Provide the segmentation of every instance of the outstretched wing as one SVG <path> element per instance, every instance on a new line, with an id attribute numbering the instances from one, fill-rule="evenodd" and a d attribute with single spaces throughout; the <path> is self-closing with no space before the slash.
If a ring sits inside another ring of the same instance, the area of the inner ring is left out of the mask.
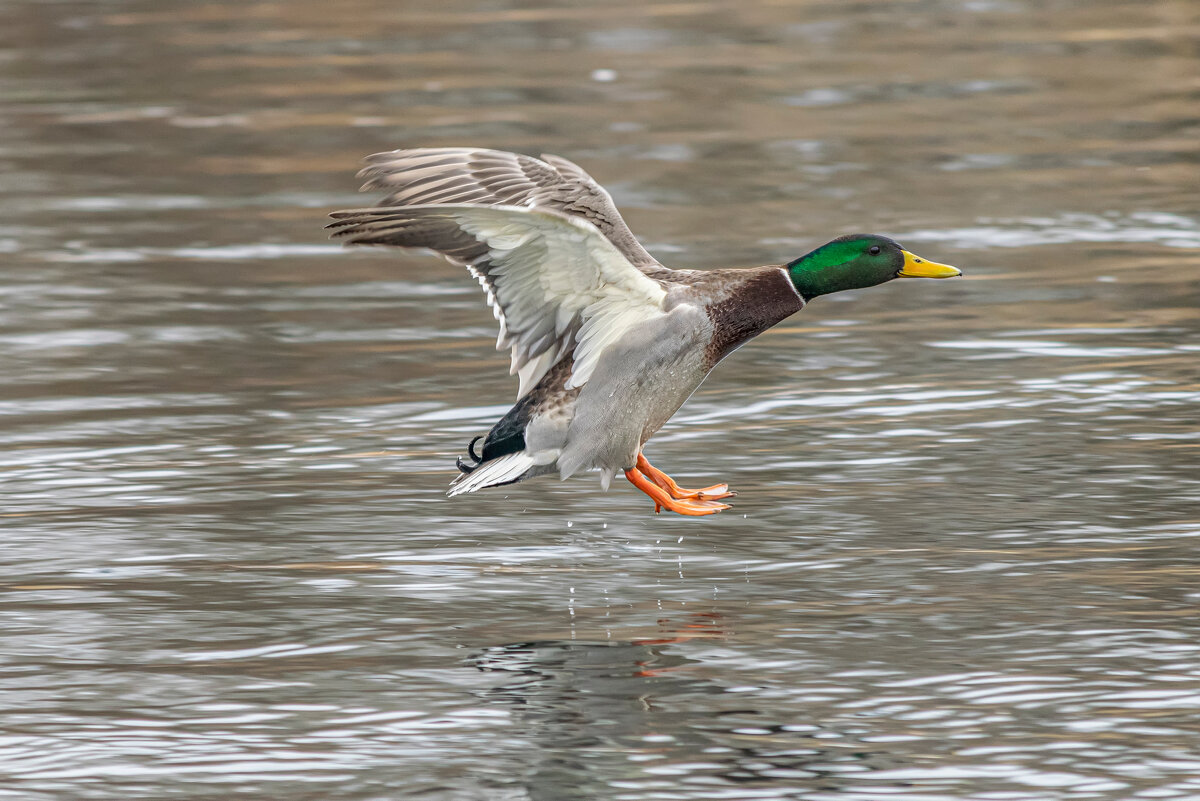
<path id="1" fill-rule="evenodd" d="M 671 273 L 651 256 L 635 238 L 615 206 L 609 193 L 576 164 L 559 156 L 545 155 L 540 159 L 525 155 L 493 150 L 465 148 L 398 149 L 366 157 L 367 166 L 358 175 L 366 180 L 362 190 L 379 190 L 389 193 L 378 205 L 391 207 L 442 204 L 489 206 L 503 205 L 554 211 L 589 222 L 635 267 L 652 276 Z"/>
<path id="2" fill-rule="evenodd" d="M 427 248 L 468 267 L 484 289 L 501 329 L 496 348 L 512 347 L 512 372 L 520 376 L 519 397 L 525 395 L 555 363 L 572 350 L 573 366 L 567 388 L 582 386 L 588 380 L 603 350 L 637 325 L 664 314 L 665 286 L 638 270 L 611 240 L 585 219 L 550 210 L 506 205 L 487 207 L 458 204 L 438 204 L 371 208 L 334 212 L 333 236 L 349 244 L 386 245 L 409 248 Z"/>

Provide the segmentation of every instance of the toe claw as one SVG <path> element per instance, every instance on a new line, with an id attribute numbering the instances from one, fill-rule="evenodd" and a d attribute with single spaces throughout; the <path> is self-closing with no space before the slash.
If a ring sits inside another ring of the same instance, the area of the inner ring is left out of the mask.
<path id="1" fill-rule="evenodd" d="M 736 497 L 737 493 L 734 491 L 727 491 L 715 494 L 710 494 L 706 492 L 701 492 L 694 496 L 696 500 L 708 500 L 717 501 L 729 498 Z"/>

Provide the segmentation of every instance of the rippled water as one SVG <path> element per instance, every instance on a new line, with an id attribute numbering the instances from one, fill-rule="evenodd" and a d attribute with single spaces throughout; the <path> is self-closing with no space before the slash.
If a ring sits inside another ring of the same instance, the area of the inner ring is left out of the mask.
<path id="1" fill-rule="evenodd" d="M 3 630 L 0 646 L 0 799 L 763 799 L 1200 799 L 1200 127 L 1196 113 L 1200 19 L 1191 0 L 649 3 L 393 2 L 13 2 L 0 7 L 4 124 L 0 126 L 0 506 Z M 504 411 L 515 390 L 476 287 L 450 265 L 418 255 L 344 251 L 323 238 L 325 212 L 362 203 L 353 174 L 361 155 L 400 146 L 465 144 L 567 155 L 604 180 L 649 248 L 672 266 L 776 263 L 845 231 L 879 230 L 968 273 L 960 282 L 907 282 L 825 298 L 730 358 L 648 448 L 652 460 L 687 483 L 727 480 L 740 492 L 733 510 L 708 520 L 652 515 L 648 499 L 623 484 L 604 495 L 593 476 L 445 499 L 455 454 Z"/>

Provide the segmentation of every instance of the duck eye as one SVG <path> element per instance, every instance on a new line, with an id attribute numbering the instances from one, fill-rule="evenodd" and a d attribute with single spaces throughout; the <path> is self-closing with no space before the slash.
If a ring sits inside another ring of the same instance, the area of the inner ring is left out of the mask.
<path id="1" fill-rule="evenodd" d="M 878 255 L 881 251 L 881 247 L 877 245 L 871 247 L 868 251 L 870 255 Z"/>

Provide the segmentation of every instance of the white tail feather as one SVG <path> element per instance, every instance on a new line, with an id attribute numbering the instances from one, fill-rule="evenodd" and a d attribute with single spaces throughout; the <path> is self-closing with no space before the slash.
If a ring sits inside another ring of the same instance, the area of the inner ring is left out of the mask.
<path id="1" fill-rule="evenodd" d="M 523 451 L 498 457 L 483 463 L 470 473 L 462 475 L 453 482 L 447 495 L 453 496 L 478 490 L 487 487 L 514 481 L 535 465 L 534 457 Z"/>

